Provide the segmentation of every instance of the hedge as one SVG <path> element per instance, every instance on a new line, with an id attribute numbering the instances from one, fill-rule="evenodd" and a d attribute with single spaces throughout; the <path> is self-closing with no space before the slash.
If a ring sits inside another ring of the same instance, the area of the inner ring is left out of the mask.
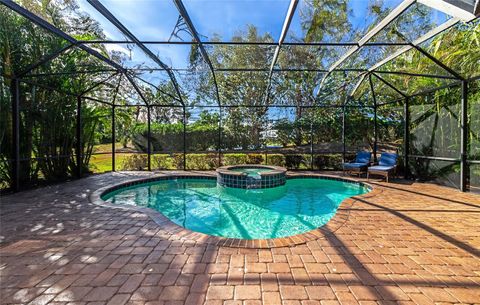
<path id="1" fill-rule="evenodd" d="M 221 156 L 222 165 L 255 164 L 265 164 L 285 167 L 291 170 L 296 170 L 303 169 L 307 170 L 311 168 L 311 154 L 267 154 L 265 163 L 265 154 L 251 153 L 228 153 Z M 219 167 L 218 162 L 218 154 L 214 153 L 191 153 L 186 155 L 186 170 L 213 170 Z M 162 170 L 183 169 L 183 154 L 178 153 L 174 154 L 152 154 L 151 159 L 151 168 L 154 170 Z M 327 155 L 313 155 L 313 169 L 318 170 L 341 170 L 342 157 L 341 154 L 329 154 Z M 147 154 L 132 154 L 124 159 L 122 166 L 122 170 L 147 170 Z"/>

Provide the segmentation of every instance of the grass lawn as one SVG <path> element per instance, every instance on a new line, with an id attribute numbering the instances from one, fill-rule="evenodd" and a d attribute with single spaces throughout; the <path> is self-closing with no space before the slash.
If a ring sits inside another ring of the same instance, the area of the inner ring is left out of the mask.
<path id="1" fill-rule="evenodd" d="M 97 155 L 92 155 L 90 161 L 89 166 L 90 170 L 96 173 L 101 173 L 113 170 L 112 169 L 112 158 L 111 154 L 99 154 Z M 116 170 L 122 170 L 123 162 L 129 155 L 133 155 L 129 153 L 115 153 Z"/>
<path id="2" fill-rule="evenodd" d="M 111 152 L 112 150 L 112 144 L 110 143 L 106 143 L 108 144 L 99 144 L 94 146 L 93 152 L 96 153 Z M 123 145 L 119 142 L 118 141 L 115 145 L 116 152 L 117 151 L 123 148 Z"/>
<path id="3" fill-rule="evenodd" d="M 112 158 L 111 154 L 112 148 L 112 143 L 107 143 L 105 144 L 99 144 L 94 146 L 93 153 L 94 153 L 91 157 L 89 165 L 90 170 L 95 173 L 101 173 L 113 170 L 112 169 Z M 116 170 L 122 170 L 124 160 L 129 156 L 133 154 L 129 153 L 122 153 L 117 151 L 123 149 L 122 143 L 118 142 L 115 144 L 116 154 Z"/>

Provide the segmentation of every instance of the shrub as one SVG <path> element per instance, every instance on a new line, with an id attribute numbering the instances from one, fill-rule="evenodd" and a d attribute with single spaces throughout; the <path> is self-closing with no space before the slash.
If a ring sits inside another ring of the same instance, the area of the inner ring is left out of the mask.
<path id="1" fill-rule="evenodd" d="M 328 170 L 341 170 L 342 168 L 342 155 L 338 154 L 330 154 L 328 155 L 315 155 L 313 160 L 315 169 Z"/>
<path id="2" fill-rule="evenodd" d="M 331 155 L 328 156 L 330 156 L 329 163 L 329 168 L 331 168 L 333 170 L 342 170 L 342 155 L 340 154 L 335 154 Z"/>
<path id="3" fill-rule="evenodd" d="M 204 170 L 211 170 L 217 168 L 218 160 L 218 155 L 214 154 L 187 154 L 186 158 L 187 160 L 187 169 Z"/>
<path id="4" fill-rule="evenodd" d="M 285 158 L 286 167 L 290 169 L 299 169 L 302 164 L 302 163 L 304 160 L 304 159 L 303 155 L 299 155 L 295 154 L 296 155 L 286 155 Z"/>
<path id="5" fill-rule="evenodd" d="M 174 162 L 173 158 L 170 155 L 166 154 L 159 154 L 155 155 L 152 155 L 151 159 L 152 165 L 151 163 L 152 169 L 168 170 L 166 169 L 175 169 Z"/>
<path id="6" fill-rule="evenodd" d="M 181 153 L 176 153 L 174 154 L 173 155 L 173 161 L 174 169 L 184 169 L 184 155 Z"/>
<path id="7" fill-rule="evenodd" d="M 310 169 L 310 155 L 306 154 L 291 154 L 287 155 L 277 154 L 271 154 L 267 156 L 267 165 L 285 166 L 289 169 Z M 194 153 L 186 155 L 186 170 L 212 170 L 218 168 L 218 155 L 214 153 Z M 184 160 L 182 152 L 171 155 L 167 154 L 155 154 L 151 156 L 152 165 L 152 169 L 168 170 L 173 169 L 183 169 Z M 229 153 L 223 155 L 223 165 L 252 164 L 264 164 L 264 154 Z M 342 154 L 327 154 L 325 155 L 314 155 L 313 162 L 315 169 L 326 170 L 340 170 L 342 162 Z M 146 154 L 133 154 L 125 157 L 122 166 L 122 170 L 146 170 L 147 166 L 148 158 Z"/>
<path id="8" fill-rule="evenodd" d="M 146 170 L 147 168 L 148 159 L 147 155 L 143 154 L 133 154 L 124 158 L 122 166 L 122 170 Z"/>
<path id="9" fill-rule="evenodd" d="M 264 156 L 261 154 L 247 154 L 246 157 L 246 163 L 249 164 L 262 164 L 264 160 Z"/>
<path id="10" fill-rule="evenodd" d="M 285 166 L 285 156 L 281 154 L 270 154 L 268 155 L 267 156 L 267 163 L 268 165 L 283 166 L 281 167 Z"/>
<path id="11" fill-rule="evenodd" d="M 247 159 L 247 155 L 242 153 L 230 153 L 228 154 L 224 154 L 223 157 L 223 164 L 226 165 L 231 165 L 246 164 L 248 160 Z"/>

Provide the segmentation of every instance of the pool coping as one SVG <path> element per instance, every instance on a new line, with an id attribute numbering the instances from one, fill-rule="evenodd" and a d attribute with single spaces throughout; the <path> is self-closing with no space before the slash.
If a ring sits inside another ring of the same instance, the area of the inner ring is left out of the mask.
<path id="1" fill-rule="evenodd" d="M 210 235 L 204 233 L 193 231 L 176 224 L 159 211 L 146 207 L 112 204 L 100 199 L 103 194 L 125 187 L 145 183 L 164 180 L 170 180 L 179 178 L 186 179 L 206 179 L 211 180 L 216 178 L 216 174 L 200 173 L 194 173 L 190 174 L 180 173 L 172 173 L 157 175 L 152 177 L 136 179 L 120 183 L 111 184 L 100 188 L 91 193 L 89 197 L 90 202 L 98 206 L 139 212 L 148 216 L 158 225 L 163 229 L 184 241 L 197 242 L 229 247 L 242 248 L 271 248 L 292 246 L 306 243 L 315 240 L 324 238 L 328 235 L 332 234 L 344 225 L 348 219 L 351 207 L 358 199 L 370 197 L 378 192 L 378 189 L 368 183 L 350 178 L 340 177 L 332 175 L 309 173 L 291 173 L 287 172 L 287 179 L 303 179 L 312 178 L 343 181 L 362 185 L 370 189 L 367 193 L 360 195 L 347 198 L 341 202 L 334 216 L 324 225 L 310 231 L 286 237 L 267 239 L 247 239 L 229 238 Z"/>

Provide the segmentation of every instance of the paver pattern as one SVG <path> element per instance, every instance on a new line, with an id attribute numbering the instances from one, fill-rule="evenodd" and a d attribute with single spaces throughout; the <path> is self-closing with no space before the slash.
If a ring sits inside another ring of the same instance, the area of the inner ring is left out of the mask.
<path id="1" fill-rule="evenodd" d="M 78 180 L 1 197 L 0 290 L 0 304 L 53 304 L 57 305 L 106 304 L 215 304 L 236 305 L 275 304 L 289 305 L 352 304 L 480 304 L 480 196 L 434 185 L 397 180 L 390 183 L 371 181 L 376 191 L 371 195 L 355 199 L 353 205 L 339 209 L 349 209 L 348 218 L 337 230 L 318 239 L 294 246 L 265 249 L 234 248 L 184 239 L 170 227 L 164 228 L 140 212 L 101 207 L 88 202 L 88 194 L 105 185 L 153 175 L 145 172 L 121 172 L 93 176 Z"/>

